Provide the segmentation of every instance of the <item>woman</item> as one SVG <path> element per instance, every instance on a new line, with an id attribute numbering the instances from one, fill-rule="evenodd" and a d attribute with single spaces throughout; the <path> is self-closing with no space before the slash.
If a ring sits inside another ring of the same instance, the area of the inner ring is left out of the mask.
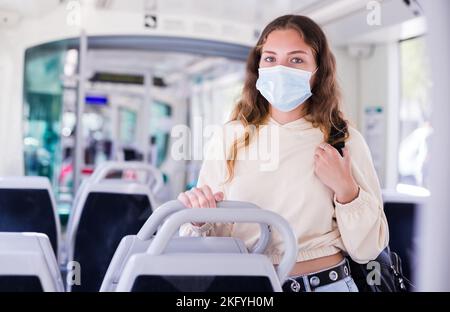
<path id="1" fill-rule="evenodd" d="M 216 202 L 226 199 L 252 202 L 265 209 L 274 211 L 289 221 L 298 239 L 299 251 L 296 264 L 283 287 L 284 291 L 358 291 L 348 269 L 344 254 L 348 254 L 355 262 L 366 263 L 376 258 L 387 245 L 389 237 L 387 222 L 383 210 L 380 186 L 367 145 L 360 133 L 347 123 L 340 109 L 340 96 L 336 76 L 336 64 L 324 33 L 316 23 L 304 16 L 287 15 L 277 18 L 266 27 L 256 45 L 250 53 L 247 63 L 247 73 L 242 97 L 232 113 L 232 121 L 224 126 L 224 131 L 213 136 L 199 176 L 198 187 L 179 195 L 178 199 L 188 207 L 216 208 Z M 241 238 L 249 248 L 257 242 L 259 226 L 251 224 L 186 224 L 180 230 L 181 235 L 193 235 L 230 236 Z M 283 252 L 281 238 L 274 232 L 266 252 L 276 266 Z M 270 141 L 270 158 L 252 157 L 248 155 L 261 155 L 261 142 Z M 345 141 L 343 156 L 331 145 Z M 329 137 L 336 129 L 342 135 Z"/>

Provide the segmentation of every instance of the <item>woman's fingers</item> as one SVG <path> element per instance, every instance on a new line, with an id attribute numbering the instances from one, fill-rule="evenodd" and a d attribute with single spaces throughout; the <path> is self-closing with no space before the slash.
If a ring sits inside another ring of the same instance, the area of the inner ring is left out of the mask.
<path id="1" fill-rule="evenodd" d="M 351 158 L 350 153 L 348 147 L 345 147 L 343 150 L 343 156 L 345 163 L 349 168 L 351 163 Z"/>
<path id="2" fill-rule="evenodd" d="M 200 204 L 198 198 L 193 189 L 190 190 L 186 192 L 185 193 L 189 200 L 191 205 L 191 208 L 196 208 L 200 207 Z"/>
<path id="3" fill-rule="evenodd" d="M 207 199 L 204 193 L 200 189 L 195 187 L 190 191 L 193 197 L 195 197 L 196 203 L 197 204 L 192 207 L 196 208 L 208 208 L 209 204 Z"/>
<path id="4" fill-rule="evenodd" d="M 316 151 L 315 156 L 314 154 L 315 165 L 324 165 L 328 163 L 329 163 L 329 159 L 327 154 L 326 156 L 326 152 L 320 148 L 319 147 Z"/>
<path id="5" fill-rule="evenodd" d="M 221 191 L 213 195 L 211 188 L 206 185 L 200 188 L 194 188 L 188 191 L 179 194 L 178 198 L 186 207 L 191 208 L 216 208 L 216 201 L 220 201 L 223 200 L 224 195 Z M 194 225 L 199 227 L 205 224 L 203 223 L 191 223 Z"/>
<path id="6" fill-rule="evenodd" d="M 181 202 L 182 202 L 183 205 L 188 208 L 192 208 L 192 206 L 188 197 L 185 192 L 183 192 L 179 194 L 177 199 Z"/>
<path id="7" fill-rule="evenodd" d="M 324 153 L 326 153 L 324 149 L 319 146 L 319 148 L 318 146 L 315 150 L 315 155 L 321 156 L 326 154 Z"/>
<path id="8" fill-rule="evenodd" d="M 318 148 L 323 149 L 321 150 L 327 151 L 327 150 L 329 147 L 330 146 L 326 143 L 321 143 Z"/>
<path id="9" fill-rule="evenodd" d="M 214 194 L 209 186 L 206 185 L 200 188 L 194 188 L 188 191 L 179 194 L 178 198 L 186 207 L 191 208 L 195 207 L 196 208 L 216 208 L 216 202 L 223 200 L 224 196 L 222 192 L 217 192 L 219 193 Z"/>
<path id="10" fill-rule="evenodd" d="M 332 146 L 331 145 L 326 143 L 323 143 L 317 147 L 315 151 L 315 154 L 323 158 L 327 159 L 331 159 L 335 158 L 338 159 L 342 158 L 337 149 Z"/>
<path id="11" fill-rule="evenodd" d="M 200 188 L 200 189 L 203 193 L 206 198 L 208 205 L 209 203 L 209 208 L 216 208 L 216 201 L 211 189 L 209 186 L 206 185 Z"/>
<path id="12" fill-rule="evenodd" d="M 224 193 L 222 192 L 216 192 L 218 193 L 214 194 L 214 197 L 217 202 L 223 201 L 224 197 Z"/>

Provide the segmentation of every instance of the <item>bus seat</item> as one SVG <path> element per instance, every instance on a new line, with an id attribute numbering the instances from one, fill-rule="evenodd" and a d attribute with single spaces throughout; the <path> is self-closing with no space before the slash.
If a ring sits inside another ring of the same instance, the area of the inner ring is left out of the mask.
<path id="1" fill-rule="evenodd" d="M 136 234 L 151 214 L 154 206 L 149 188 L 145 185 L 132 183 L 121 183 L 104 181 L 99 183 L 87 185 L 84 193 L 70 217 L 72 226 L 67 234 L 68 262 L 76 261 L 80 264 L 81 270 L 80 285 L 68 285 L 67 290 L 72 291 L 98 291 L 107 269 L 116 249 L 124 236 Z"/>
<path id="2" fill-rule="evenodd" d="M 117 284 L 116 291 L 137 292 L 143 291 L 156 292 L 180 291 L 184 292 L 195 291 L 225 291 L 229 292 L 282 291 L 281 287 L 295 263 L 297 254 L 297 243 L 295 235 L 287 221 L 277 214 L 272 212 L 259 209 L 187 209 L 176 212 L 169 216 L 156 234 L 146 253 L 140 253 L 132 255 L 125 266 Z M 285 249 L 283 257 L 278 266 L 274 267 L 267 256 L 254 253 L 196 253 L 192 251 L 185 253 L 181 251 L 175 252 L 170 252 L 169 245 L 179 227 L 186 222 L 227 222 L 264 223 L 274 227 L 282 235 Z"/>
<path id="3" fill-rule="evenodd" d="M 0 179 L 0 232 L 31 232 L 42 233 L 48 236 L 55 255 L 60 260 L 60 223 L 52 190 L 48 178 L 42 177 L 4 177 Z"/>
<path id="4" fill-rule="evenodd" d="M 25 233 L 1 232 L 0 237 L 0 292 L 60 292 L 64 291 L 64 287 L 58 265 L 52 247 L 48 238 L 45 234 L 37 233 Z"/>
<path id="5" fill-rule="evenodd" d="M 146 222 L 137 235 L 128 236 L 123 238 L 116 251 L 105 275 L 100 291 L 114 291 L 124 267 L 132 255 L 140 253 L 145 253 L 149 247 L 158 228 L 170 215 L 185 208 L 183 204 L 177 200 L 173 200 L 168 202 L 157 208 Z M 171 253 L 181 252 L 210 253 L 248 253 L 247 249 L 241 240 L 229 237 L 173 237 L 168 244 L 166 252 Z M 251 251 L 255 253 L 263 253 L 270 238 L 270 232 L 269 227 L 265 224 L 260 224 L 261 231 L 259 240 L 257 244 Z M 251 203 L 232 201 L 224 201 L 217 204 L 219 208 L 227 208 L 231 209 L 235 208 L 246 209 L 250 208 L 259 209 L 259 207 Z"/>

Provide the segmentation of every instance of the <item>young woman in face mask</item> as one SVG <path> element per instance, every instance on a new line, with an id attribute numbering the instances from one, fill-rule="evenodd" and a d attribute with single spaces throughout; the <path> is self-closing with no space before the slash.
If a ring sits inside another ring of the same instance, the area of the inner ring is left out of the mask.
<path id="1" fill-rule="evenodd" d="M 282 289 L 286 291 L 358 291 L 343 254 L 348 254 L 355 262 L 366 263 L 376 258 L 387 245 L 389 237 L 386 218 L 384 213 L 380 187 L 368 147 L 361 134 L 344 119 L 337 80 L 335 60 L 323 32 L 315 22 L 304 16 L 288 15 L 277 18 L 265 28 L 248 58 L 246 79 L 242 95 L 232 114 L 232 121 L 225 125 L 222 132 L 216 134 L 212 139 L 200 173 L 197 187 L 177 196 L 187 207 L 216 208 L 216 202 L 226 199 L 253 202 L 262 208 L 276 212 L 289 221 L 297 237 L 299 250 L 297 262 Z M 241 239 L 251 248 L 257 241 L 259 232 L 257 224 L 185 224 L 180 230 L 180 235 L 203 236 L 233 236 Z M 279 262 L 283 251 L 282 240 L 274 232 L 266 252 L 276 266 Z M 342 156 L 333 146 L 337 140 L 346 141 Z M 329 136 L 333 129 L 341 133 L 336 139 Z M 262 145 L 270 148 L 261 150 Z"/>

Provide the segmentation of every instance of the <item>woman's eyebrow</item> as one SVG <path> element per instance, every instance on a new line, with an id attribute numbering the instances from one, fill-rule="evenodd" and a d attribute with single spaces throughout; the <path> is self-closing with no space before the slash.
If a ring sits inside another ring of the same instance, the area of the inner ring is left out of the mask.
<path id="1" fill-rule="evenodd" d="M 305 51 L 303 50 L 294 50 L 296 51 L 292 51 L 288 53 L 288 55 L 297 54 L 307 54 L 305 55 L 309 54 Z"/>
<path id="2" fill-rule="evenodd" d="M 296 51 L 292 51 L 288 53 L 287 54 L 287 55 L 298 54 L 304 54 L 308 55 L 308 53 L 306 51 L 302 50 L 294 50 Z M 262 53 L 272 54 L 277 55 L 277 53 L 273 51 L 265 50 L 264 49 Z"/>

